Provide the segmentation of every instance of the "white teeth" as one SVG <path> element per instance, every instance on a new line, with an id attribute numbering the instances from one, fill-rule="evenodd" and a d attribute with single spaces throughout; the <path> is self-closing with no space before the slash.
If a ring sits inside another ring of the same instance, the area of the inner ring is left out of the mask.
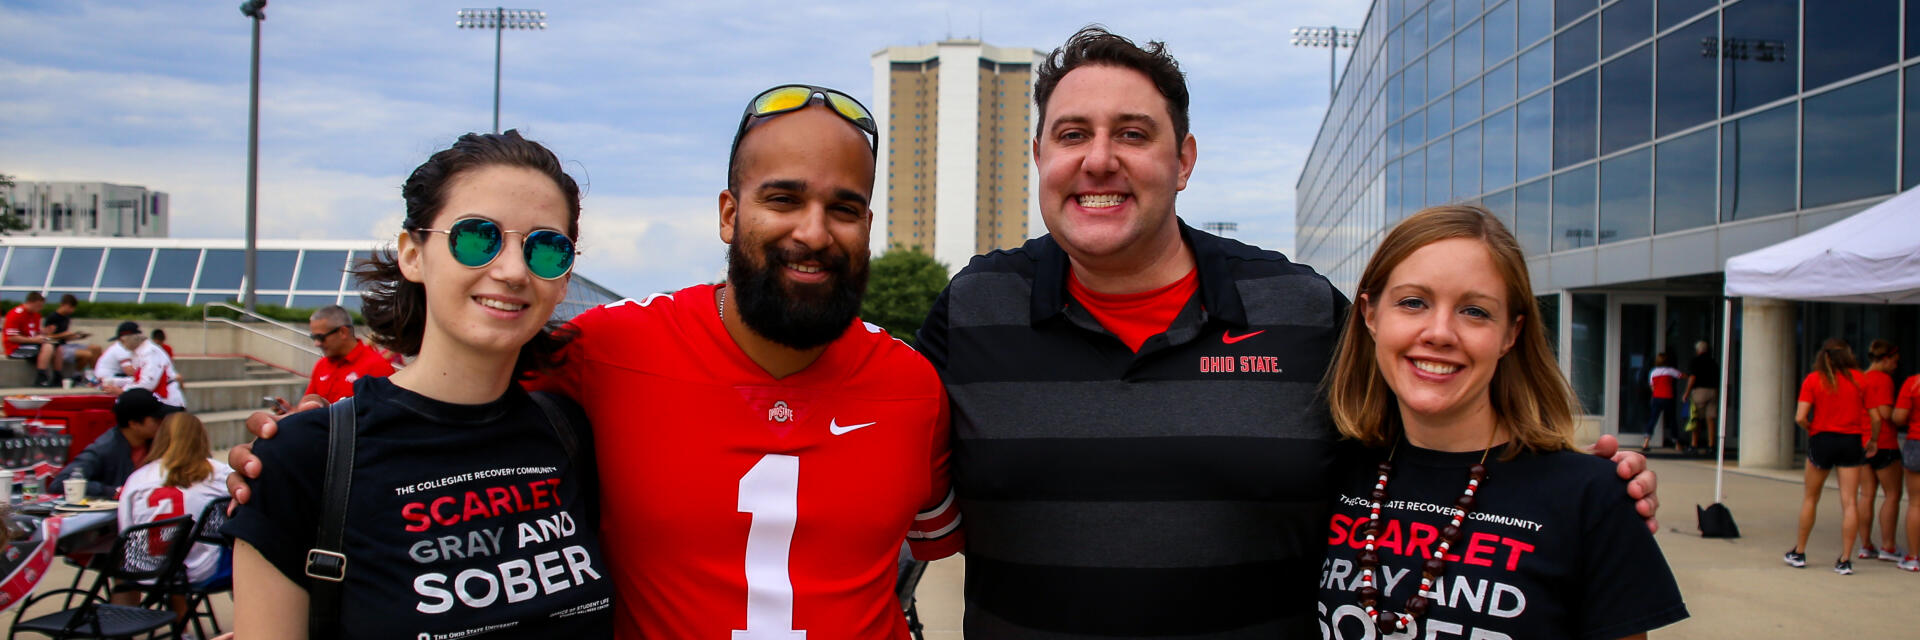
<path id="1" fill-rule="evenodd" d="M 474 298 L 482 305 L 491 308 L 507 311 L 518 311 L 526 308 L 529 305 L 519 304 L 513 304 L 493 299 L 483 298 Z"/>
<path id="2" fill-rule="evenodd" d="M 1117 206 L 1124 202 L 1126 198 L 1124 195 L 1112 194 L 1103 194 L 1099 195 L 1083 195 L 1078 197 L 1078 202 L 1082 207 L 1091 208 L 1105 208 Z"/>
<path id="3" fill-rule="evenodd" d="M 1450 374 L 1460 369 L 1458 365 L 1451 365 L 1421 360 L 1414 360 L 1414 366 L 1423 371 L 1436 374 Z"/>
<path id="4" fill-rule="evenodd" d="M 817 266 L 795 265 L 788 265 L 795 270 L 804 273 L 818 273 L 821 269 Z"/>

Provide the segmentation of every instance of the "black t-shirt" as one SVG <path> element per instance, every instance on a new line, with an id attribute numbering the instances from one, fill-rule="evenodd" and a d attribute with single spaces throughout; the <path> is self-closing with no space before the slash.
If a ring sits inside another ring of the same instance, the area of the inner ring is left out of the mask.
<path id="1" fill-rule="evenodd" d="M 1581 453 L 1524 454 L 1502 463 L 1498 448 L 1487 457 L 1488 475 L 1477 492 L 1478 505 L 1466 516 L 1459 541 L 1450 548 L 1444 573 L 1436 582 L 1432 605 L 1409 637 L 1613 639 L 1645 632 L 1688 617 L 1672 572 L 1609 461 Z M 1447 453 L 1416 448 L 1403 441 L 1398 446 L 1381 513 L 1384 528 L 1376 544 L 1381 558 L 1379 607 L 1398 614 L 1419 586 L 1423 561 L 1437 549 L 1439 530 L 1450 522 L 1450 510 L 1467 486 L 1469 466 L 1481 460 L 1481 452 Z M 1388 451 L 1354 448 L 1344 457 L 1321 583 L 1319 613 L 1326 638 L 1375 637 L 1354 591 L 1360 582 L 1356 559 L 1364 541 L 1354 535 L 1368 520 L 1368 499 Z"/>
<path id="2" fill-rule="evenodd" d="M 1719 383 L 1720 369 L 1714 358 L 1708 354 L 1698 354 L 1690 361 L 1688 373 L 1694 377 L 1693 388 L 1716 389 Z"/>
<path id="3" fill-rule="evenodd" d="M 474 406 L 439 402 L 398 387 L 385 377 L 363 377 L 354 383 L 357 438 L 344 544 L 349 569 L 342 593 L 343 629 L 350 638 L 490 638 L 610 637 L 613 587 L 599 538 L 598 486 L 588 423 L 578 406 L 561 398 L 579 446 L 571 461 L 541 409 L 516 385 L 495 401 Z M 252 501 L 239 509 L 222 532 L 248 542 L 295 583 L 306 587 L 305 555 L 316 539 L 327 448 L 328 410 L 321 409 L 288 416 L 279 423 L 279 436 L 256 443 L 254 452 L 264 464 Z"/>
<path id="4" fill-rule="evenodd" d="M 70 318 L 55 311 L 49 311 L 41 315 L 41 330 L 43 335 L 54 335 L 68 331 L 71 323 Z"/>

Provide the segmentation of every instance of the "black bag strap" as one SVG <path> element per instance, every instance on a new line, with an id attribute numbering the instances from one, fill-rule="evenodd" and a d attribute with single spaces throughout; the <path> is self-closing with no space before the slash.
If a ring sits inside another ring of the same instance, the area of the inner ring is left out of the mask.
<path id="1" fill-rule="evenodd" d="M 322 497 L 323 511 L 315 547 L 307 552 L 305 573 L 309 578 L 309 638 L 339 638 L 341 588 L 347 571 L 347 557 L 342 553 L 344 530 L 351 485 L 356 429 L 353 397 L 346 397 L 330 405 L 328 456 Z"/>
<path id="2" fill-rule="evenodd" d="M 529 395 L 545 414 L 553 430 L 561 443 L 569 462 L 574 464 L 578 447 L 576 436 L 569 421 L 564 412 L 550 394 L 543 392 L 534 392 Z"/>

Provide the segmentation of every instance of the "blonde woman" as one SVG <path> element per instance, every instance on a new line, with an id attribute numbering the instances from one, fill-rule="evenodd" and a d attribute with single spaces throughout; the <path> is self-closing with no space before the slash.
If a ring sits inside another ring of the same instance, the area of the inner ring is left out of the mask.
<path id="1" fill-rule="evenodd" d="M 1493 216 L 1475 206 L 1430 208 L 1405 220 L 1387 236 L 1363 272 L 1327 384 L 1330 408 L 1339 431 L 1356 443 L 1340 464 L 1319 606 L 1330 637 L 1435 636 L 1634 638 L 1688 616 L 1673 575 L 1610 463 L 1572 449 L 1574 401 L 1544 337 L 1524 260 L 1513 237 Z"/>
<path id="2" fill-rule="evenodd" d="M 180 411 L 164 418 L 146 458 L 149 462 L 132 473 L 122 488 L 117 517 L 122 531 L 134 526 L 182 516 L 198 518 L 209 504 L 228 495 L 225 480 L 232 470 L 226 463 L 212 459 L 209 439 L 201 419 Z M 200 583 L 214 576 L 222 563 L 222 548 L 201 542 L 189 550 L 185 563 L 189 582 Z M 174 606 L 177 616 L 184 617 L 186 603 L 183 597 L 175 596 Z"/>

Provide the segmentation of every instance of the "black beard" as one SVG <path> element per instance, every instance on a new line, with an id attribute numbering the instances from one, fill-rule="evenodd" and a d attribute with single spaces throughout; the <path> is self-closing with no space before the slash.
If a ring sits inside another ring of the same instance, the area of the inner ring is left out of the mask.
<path id="1" fill-rule="evenodd" d="M 809 254 L 803 251 L 784 251 L 773 245 L 766 246 L 760 265 L 755 265 L 738 242 L 728 249 L 728 280 L 732 290 L 729 300 L 749 329 L 776 343 L 796 350 L 807 350 L 829 344 L 844 333 L 860 309 L 868 274 L 864 260 L 856 268 L 846 254 L 826 251 Z M 779 274 L 788 263 L 816 261 L 830 277 L 824 295 L 811 286 L 803 292 L 787 291 Z"/>

